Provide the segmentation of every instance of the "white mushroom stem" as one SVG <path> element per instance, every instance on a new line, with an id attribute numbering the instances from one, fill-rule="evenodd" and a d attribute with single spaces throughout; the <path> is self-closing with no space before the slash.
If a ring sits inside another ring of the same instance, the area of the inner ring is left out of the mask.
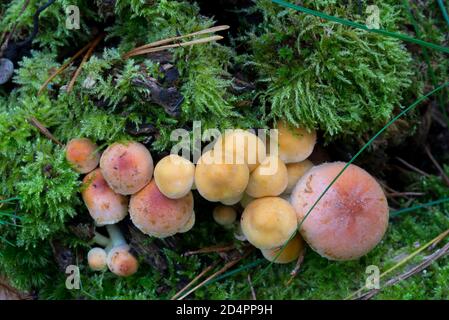
<path id="1" fill-rule="evenodd" d="M 111 240 L 107 237 L 106 237 L 101 234 L 97 232 L 95 232 L 95 235 L 93 239 L 93 242 L 103 247 L 107 247 L 110 244 Z"/>
<path id="2" fill-rule="evenodd" d="M 109 238 L 104 236 L 97 232 L 95 232 L 95 237 L 94 235 L 93 241 L 99 245 L 105 247 L 106 252 L 108 252 L 112 249 L 119 246 L 127 245 L 127 243 L 121 231 L 117 225 L 113 224 L 114 225 L 107 225 L 106 228 L 109 235 Z"/>

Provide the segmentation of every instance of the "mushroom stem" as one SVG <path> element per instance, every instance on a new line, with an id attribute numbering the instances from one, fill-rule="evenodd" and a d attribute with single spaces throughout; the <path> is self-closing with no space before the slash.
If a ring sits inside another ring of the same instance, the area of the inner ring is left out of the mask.
<path id="1" fill-rule="evenodd" d="M 118 226 L 114 224 L 115 225 L 107 225 L 106 228 L 109 234 L 110 238 L 110 243 L 107 247 L 113 248 L 127 244 L 125 239 L 121 231 L 118 227 Z"/>
<path id="2" fill-rule="evenodd" d="M 111 242 L 111 240 L 107 237 L 106 237 L 101 234 L 97 232 L 95 232 L 95 235 L 93 239 L 93 242 L 103 247 L 107 247 Z"/>

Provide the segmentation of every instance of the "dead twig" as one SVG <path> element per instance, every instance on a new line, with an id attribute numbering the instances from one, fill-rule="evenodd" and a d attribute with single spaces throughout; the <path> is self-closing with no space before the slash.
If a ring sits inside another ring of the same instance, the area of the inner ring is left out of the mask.
<path id="1" fill-rule="evenodd" d="M 200 249 L 192 251 L 189 251 L 183 254 L 183 256 L 189 256 L 199 254 L 209 253 L 213 253 L 226 252 L 235 249 L 235 245 L 233 244 L 229 244 L 227 245 L 216 245 Z"/>
<path id="2" fill-rule="evenodd" d="M 250 274 L 248 274 L 247 278 L 251 291 L 252 300 L 257 300 L 257 298 L 255 290 L 252 283 Z"/>
<path id="3" fill-rule="evenodd" d="M 305 250 L 304 249 L 304 253 L 299 256 L 297 260 L 296 264 L 293 270 L 291 271 L 289 280 L 287 281 L 286 286 L 288 286 L 291 284 L 298 273 L 302 264 L 304 260 L 305 252 Z"/>
<path id="4" fill-rule="evenodd" d="M 63 144 L 56 138 L 53 135 L 46 127 L 35 118 L 33 117 L 32 117 L 28 119 L 28 122 L 35 127 L 44 135 L 49 139 L 55 143 L 61 146 L 63 146 Z"/>
<path id="5" fill-rule="evenodd" d="M 414 166 L 407 162 L 401 158 L 399 157 L 397 157 L 395 158 L 407 167 L 412 170 L 418 173 L 427 177 L 430 177 L 430 174 L 429 174 Z"/>
<path id="6" fill-rule="evenodd" d="M 443 179 L 446 185 L 449 186 L 449 177 L 448 177 L 443 169 L 438 162 L 434 157 L 431 152 L 429 147 L 427 146 L 425 146 L 425 151 L 428 156 L 432 162 L 439 172 Z"/>

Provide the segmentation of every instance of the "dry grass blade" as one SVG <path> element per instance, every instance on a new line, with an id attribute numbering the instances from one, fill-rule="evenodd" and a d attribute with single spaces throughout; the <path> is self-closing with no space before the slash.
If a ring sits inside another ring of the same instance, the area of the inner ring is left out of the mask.
<path id="1" fill-rule="evenodd" d="M 289 280 L 287 281 L 286 286 L 288 286 L 291 284 L 298 273 L 302 264 L 304 260 L 305 255 L 305 251 L 303 254 L 298 257 L 296 264 L 293 270 L 291 271 Z"/>
<path id="2" fill-rule="evenodd" d="M 38 95 L 39 95 L 46 89 L 48 85 L 53 79 L 67 68 L 71 63 L 85 52 L 92 45 L 93 41 L 91 41 L 85 46 L 81 49 L 65 63 L 52 74 L 44 83 L 39 90 L 37 94 Z"/>
<path id="3" fill-rule="evenodd" d="M 252 300 L 257 300 L 257 298 L 255 290 L 252 283 L 250 274 L 248 274 L 247 278 L 251 291 Z"/>
<path id="4" fill-rule="evenodd" d="M 175 300 L 176 299 L 184 292 L 188 289 L 201 278 L 212 269 L 218 265 L 218 261 L 214 262 L 214 263 L 207 267 L 191 281 L 183 288 L 174 295 L 171 299 L 171 300 Z"/>
<path id="5" fill-rule="evenodd" d="M 124 59 L 131 58 L 129 57 L 140 55 L 156 52 L 162 51 L 173 48 L 190 46 L 198 44 L 206 43 L 223 39 L 223 37 L 221 36 L 210 36 L 212 37 L 208 37 L 190 41 L 181 43 L 166 45 L 154 48 L 150 48 L 139 50 L 134 51 L 129 53 L 124 56 Z"/>
<path id="6" fill-rule="evenodd" d="M 235 265 L 240 261 L 245 258 L 253 251 L 254 247 L 251 247 L 246 249 L 245 253 L 227 263 L 219 270 L 207 278 L 199 284 L 185 294 L 177 300 L 182 300 L 197 290 L 202 287 L 210 281 L 214 279 L 216 277 L 222 274 Z"/>
<path id="7" fill-rule="evenodd" d="M 93 52 L 93 51 L 100 41 L 104 38 L 104 34 L 100 34 L 91 44 L 88 50 L 82 60 L 80 64 L 72 78 L 67 88 L 67 92 L 70 93 L 72 90 L 76 80 L 80 73 L 85 62 L 89 59 Z"/>
<path id="8" fill-rule="evenodd" d="M 233 244 L 229 244 L 227 245 L 217 245 L 204 248 L 198 250 L 190 251 L 187 252 L 182 255 L 187 256 L 189 256 L 198 254 L 209 253 L 213 253 L 224 252 L 229 251 L 235 249 L 235 245 Z"/>
<path id="9" fill-rule="evenodd" d="M 32 117 L 28 119 L 28 122 L 35 127 L 44 135 L 49 139 L 55 143 L 61 146 L 63 146 L 63 144 L 56 138 L 55 138 L 47 128 L 35 118 L 33 117 Z"/>
<path id="10" fill-rule="evenodd" d="M 173 37 L 162 40 L 156 41 L 136 48 L 130 51 L 124 55 L 124 58 L 137 51 L 140 51 L 144 49 L 152 48 L 167 44 L 172 42 L 190 37 L 221 31 L 229 29 L 229 26 L 225 25 L 221 25 L 223 26 L 218 26 L 202 30 L 201 31 L 195 32 L 185 35 Z"/>
<path id="11" fill-rule="evenodd" d="M 418 173 L 419 174 L 424 175 L 422 176 L 430 177 L 430 174 L 427 173 L 416 167 L 412 165 L 406 161 L 399 157 L 397 157 L 395 158 L 407 167 L 412 170 Z"/>
<path id="12" fill-rule="evenodd" d="M 446 185 L 449 186 L 449 177 L 448 177 L 443 169 L 438 162 L 434 157 L 431 152 L 429 147 L 427 145 L 425 148 L 425 151 L 428 156 L 432 162 L 439 172 L 443 179 Z"/>

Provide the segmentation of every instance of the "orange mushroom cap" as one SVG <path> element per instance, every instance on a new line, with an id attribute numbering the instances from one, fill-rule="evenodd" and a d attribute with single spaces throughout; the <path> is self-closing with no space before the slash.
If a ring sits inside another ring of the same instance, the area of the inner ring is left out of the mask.
<path id="1" fill-rule="evenodd" d="M 124 246 L 113 247 L 109 252 L 107 258 L 107 264 L 110 271 L 118 276 L 123 277 L 127 277 L 132 275 L 136 273 L 139 265 L 137 259 L 129 251 L 130 249 L 128 245 L 122 245 Z"/>
<path id="2" fill-rule="evenodd" d="M 213 217 L 215 221 L 219 224 L 223 226 L 228 226 L 232 225 L 235 221 L 237 216 L 237 213 L 233 207 L 220 205 L 220 206 L 215 207 L 213 211 Z"/>
<path id="3" fill-rule="evenodd" d="M 319 254 L 331 260 L 349 260 L 356 259 L 364 255 L 374 248 L 381 240 L 387 230 L 389 217 L 389 208 L 384 192 L 376 180 L 364 170 L 354 165 L 350 165 L 324 195 L 301 225 L 300 231 L 304 239 Z M 312 168 L 300 179 L 291 196 L 291 201 L 296 212 L 300 224 L 307 213 L 326 188 L 345 166 L 344 162 L 335 162 L 333 163 L 326 163 Z"/>
<path id="4" fill-rule="evenodd" d="M 77 138 L 69 141 L 66 147 L 66 157 L 67 161 L 71 163 L 74 169 L 78 172 L 83 174 L 88 173 L 95 169 L 99 163 L 100 155 L 98 152 L 98 146 L 90 140 L 86 138 Z"/>
<path id="5" fill-rule="evenodd" d="M 300 162 L 294 163 L 290 163 L 286 165 L 287 169 L 288 177 L 288 184 L 285 193 L 290 194 L 293 190 L 299 180 L 307 171 L 313 167 L 313 163 L 309 160 L 305 160 Z"/>
<path id="6" fill-rule="evenodd" d="M 182 197 L 189 193 L 193 186 L 195 168 L 194 164 L 188 160 L 178 155 L 172 154 L 160 160 L 157 164 L 154 171 L 154 179 L 160 191 L 166 196 L 173 199 L 177 199 Z"/>
<path id="7" fill-rule="evenodd" d="M 280 264 L 284 264 L 292 262 L 298 259 L 299 257 L 304 255 L 305 251 L 305 245 L 303 240 L 300 234 L 296 234 L 294 238 L 289 241 L 286 245 L 273 249 L 261 249 L 263 256 L 268 260 L 272 262 Z"/>
<path id="8" fill-rule="evenodd" d="M 191 218 L 193 211 L 193 197 L 191 192 L 179 199 L 170 199 L 160 192 L 154 180 L 152 180 L 149 184 L 140 191 L 132 196 L 130 201 L 129 210 L 130 216 L 134 225 L 144 233 L 155 237 L 162 238 L 170 236 L 182 231 Z"/>
<path id="9" fill-rule="evenodd" d="M 251 173 L 246 191 L 249 196 L 256 198 L 271 196 L 278 196 L 284 192 L 288 184 L 288 175 L 286 166 L 278 156 L 269 156 Z"/>
<path id="10" fill-rule="evenodd" d="M 278 150 L 279 156 L 286 164 L 289 163 L 299 162 L 304 160 L 310 156 L 315 146 L 317 137 L 315 131 L 309 131 L 305 129 L 301 128 L 296 128 L 290 127 L 284 122 L 277 123 L 278 135 Z"/>
<path id="11" fill-rule="evenodd" d="M 106 269 L 107 265 L 107 254 L 106 252 L 103 248 L 95 247 L 88 252 L 88 264 L 91 269 L 95 271 L 101 271 Z"/>

